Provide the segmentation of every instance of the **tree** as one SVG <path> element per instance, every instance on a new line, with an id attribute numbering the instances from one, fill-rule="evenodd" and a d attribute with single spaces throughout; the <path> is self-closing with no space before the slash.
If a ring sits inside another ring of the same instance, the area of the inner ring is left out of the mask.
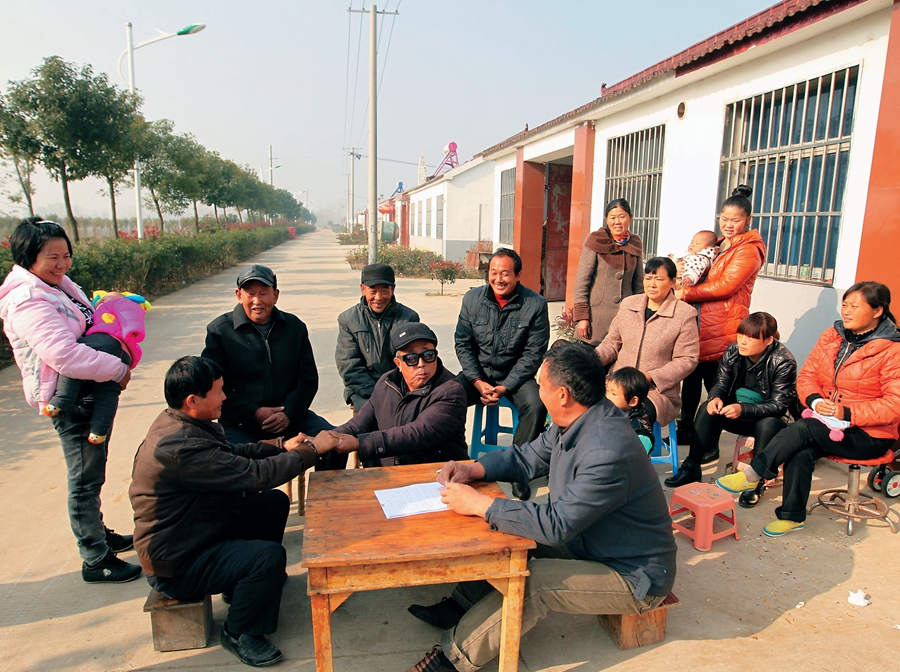
<path id="1" fill-rule="evenodd" d="M 32 71 L 32 78 L 11 83 L 7 98 L 10 107 L 25 120 L 40 144 L 39 161 L 62 186 L 66 212 L 76 242 L 80 239 L 76 220 L 72 211 L 68 188 L 68 182 L 83 179 L 90 175 L 102 175 L 115 184 L 117 162 L 128 151 L 118 143 L 123 138 L 110 136 L 120 132 L 123 126 L 130 126 L 139 104 L 138 99 L 109 85 L 105 75 L 94 76 L 92 69 L 87 65 L 79 69 L 55 55 L 45 59 L 41 66 Z M 113 117 L 124 112 L 125 120 Z"/>
<path id="2" fill-rule="evenodd" d="M 12 202 L 26 201 L 30 216 L 34 216 L 33 198 L 34 188 L 32 182 L 32 177 L 36 163 L 40 157 L 41 145 L 35 134 L 33 127 L 25 117 L 12 108 L 10 104 L 4 97 L 0 95 L 0 157 L 8 161 L 11 165 L 21 192 L 21 194 L 9 197 Z"/>
<path id="3" fill-rule="evenodd" d="M 453 261 L 437 261 L 429 263 L 429 269 L 433 280 L 439 281 L 441 288 L 441 295 L 443 295 L 444 283 L 454 284 L 457 278 L 462 275 L 462 267 L 460 263 Z"/>

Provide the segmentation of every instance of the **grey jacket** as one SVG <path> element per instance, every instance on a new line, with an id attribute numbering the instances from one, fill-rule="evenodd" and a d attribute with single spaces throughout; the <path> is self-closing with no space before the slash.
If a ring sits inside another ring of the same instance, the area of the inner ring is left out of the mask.
<path id="1" fill-rule="evenodd" d="M 486 518 L 492 529 L 525 537 L 548 546 L 566 546 L 577 558 L 603 563 L 623 575 L 634 588 L 634 597 L 639 600 L 647 596 L 665 596 L 672 590 L 676 571 L 676 548 L 666 501 L 655 470 L 625 415 L 605 399 L 587 411 L 563 433 L 556 424 L 529 444 L 489 453 L 478 459 L 486 471 L 485 479 L 512 482 L 526 482 L 549 473 L 549 502 L 545 504 L 496 498 L 487 511 Z"/>
<path id="2" fill-rule="evenodd" d="M 364 297 L 360 297 L 359 303 L 341 313 L 338 318 L 339 331 L 335 353 L 336 365 L 345 385 L 344 400 L 358 411 L 371 396 L 376 383 L 381 376 L 395 367 L 393 360 L 394 356 L 390 346 L 390 333 L 393 326 L 407 322 L 419 322 L 419 317 L 416 312 L 398 302 L 393 298 L 387 308 L 379 315 L 370 309 Z"/>
<path id="3" fill-rule="evenodd" d="M 548 347 L 550 332 L 547 301 L 541 296 L 521 284 L 501 311 L 490 285 L 473 288 L 467 292 L 463 299 L 455 333 L 455 350 L 464 374 L 470 383 L 479 378 L 493 385 L 503 385 L 511 392 L 516 392 L 528 379 L 533 379 L 541 365 L 542 358 Z"/>

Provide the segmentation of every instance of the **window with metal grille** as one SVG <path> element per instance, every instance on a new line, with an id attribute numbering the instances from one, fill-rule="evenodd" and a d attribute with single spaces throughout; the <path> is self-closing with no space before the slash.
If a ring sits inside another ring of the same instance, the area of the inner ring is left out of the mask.
<path id="1" fill-rule="evenodd" d="M 421 236 L 423 235 L 423 202 L 419 200 L 418 207 L 418 235 Z"/>
<path id="2" fill-rule="evenodd" d="M 443 195 L 438 195 L 436 198 L 436 203 L 435 224 L 436 232 L 435 234 L 437 239 L 443 239 L 444 208 L 444 199 Z"/>
<path id="3" fill-rule="evenodd" d="M 411 203 L 409 207 L 409 229 L 412 235 L 417 235 L 416 226 L 416 211 L 415 204 Z"/>
<path id="4" fill-rule="evenodd" d="M 720 204 L 739 183 L 752 186 L 753 217 L 751 227 L 759 230 L 767 247 L 767 258 L 760 274 L 769 277 L 828 284 L 833 282 L 842 217 L 843 200 L 847 178 L 859 67 L 855 66 L 730 104 L 726 111 L 719 193 Z"/>
<path id="5" fill-rule="evenodd" d="M 426 199 L 425 220 L 425 237 L 431 237 L 432 233 L 432 199 Z"/>
<path id="6" fill-rule="evenodd" d="M 618 198 L 626 198 L 632 210 L 633 218 L 630 230 L 642 238 L 645 258 L 657 255 L 660 200 L 665 144 L 665 124 L 608 140 L 605 192 L 605 203 Z"/>
<path id="7" fill-rule="evenodd" d="M 512 168 L 501 172 L 500 211 L 500 221 L 499 244 L 512 245 L 513 241 L 515 198 L 516 169 Z"/>

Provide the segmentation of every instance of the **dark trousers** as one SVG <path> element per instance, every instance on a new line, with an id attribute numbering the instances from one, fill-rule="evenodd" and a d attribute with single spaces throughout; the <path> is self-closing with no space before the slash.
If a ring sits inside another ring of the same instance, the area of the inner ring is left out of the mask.
<path id="1" fill-rule="evenodd" d="M 829 455 L 866 460 L 882 456 L 894 443 L 895 439 L 877 439 L 871 437 L 858 427 L 852 427 L 844 431 L 843 441 L 837 442 L 829 438 L 829 427 L 814 418 L 800 420 L 788 426 L 771 440 L 763 451 L 756 453 L 751 465 L 755 472 L 768 480 L 776 477 L 779 465 L 784 465 L 784 486 L 781 506 L 776 508 L 775 513 L 778 518 L 802 523 L 806 517 L 806 507 L 811 487 L 811 481 L 816 461 Z"/>
<path id="2" fill-rule="evenodd" d="M 708 391 L 714 384 L 719 362 L 700 362 L 694 370 L 683 380 L 681 395 L 682 404 L 681 417 L 679 424 L 682 430 L 690 427 L 691 419 L 695 418 L 701 398 L 701 385 Z"/>
<path id="3" fill-rule="evenodd" d="M 292 423 L 281 435 L 286 438 L 290 438 L 302 433 L 314 437 L 321 431 L 334 429 L 333 425 L 323 418 L 310 410 L 307 410 L 298 421 Z M 276 438 L 278 436 L 265 431 L 260 427 L 251 428 L 229 424 L 225 421 L 219 420 L 227 439 L 231 444 L 250 443 Z M 317 459 L 316 471 L 337 470 L 346 468 L 347 454 L 342 455 L 334 451 L 330 451 Z"/>
<path id="4" fill-rule="evenodd" d="M 100 436 L 106 436 L 110 433 L 117 410 L 120 395 L 122 391 L 120 384 L 111 380 L 104 382 L 92 382 L 91 387 L 94 403 L 90 424 L 91 432 Z M 49 403 L 65 411 L 71 410 L 82 395 L 83 381 L 60 375 L 54 396 Z M 123 349 L 119 341 L 109 334 L 98 333 L 78 338 L 78 342 L 87 345 L 97 351 L 111 354 L 118 357 L 126 364 L 130 364 L 132 358 Z"/>
<path id="5" fill-rule="evenodd" d="M 534 379 L 530 379 L 514 392 L 506 393 L 517 410 L 519 415 L 519 421 L 512 440 L 515 445 L 522 445 L 528 443 L 538 437 L 542 432 L 546 423 L 547 411 L 539 397 L 539 387 Z M 480 395 L 474 386 L 461 372 L 458 377 L 466 392 L 468 405 L 472 406 L 479 402 Z"/>
<path id="6" fill-rule="evenodd" d="M 697 465 L 701 463 L 703 455 L 711 450 L 718 448 L 721 434 L 723 430 L 736 434 L 754 437 L 754 454 L 759 454 L 777 434 L 787 426 L 783 419 L 771 417 L 767 417 L 756 420 L 746 419 L 729 419 L 721 415 L 710 415 L 704 404 L 697 412 L 688 458 Z"/>
<path id="7" fill-rule="evenodd" d="M 201 552 L 193 559 L 180 576 L 172 578 L 148 577 L 148 582 L 157 590 L 177 600 L 197 600 L 208 594 L 226 593 L 233 597 L 227 617 L 228 630 L 233 634 L 270 634 L 276 631 L 282 591 L 286 575 L 286 551 L 281 544 L 290 506 L 287 496 L 279 490 L 267 490 L 243 498 L 240 514 L 229 532 L 229 538 Z"/>

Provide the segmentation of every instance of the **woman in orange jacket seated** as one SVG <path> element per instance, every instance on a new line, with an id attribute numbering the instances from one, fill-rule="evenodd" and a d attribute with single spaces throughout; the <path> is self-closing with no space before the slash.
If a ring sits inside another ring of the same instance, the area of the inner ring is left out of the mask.
<path id="1" fill-rule="evenodd" d="M 765 259 L 766 247 L 758 230 L 748 230 L 752 219 L 751 186 L 739 185 L 723 203 L 719 218 L 719 225 L 724 238 L 720 243 L 720 251 L 709 270 L 706 280 L 699 284 L 676 290 L 676 298 L 682 299 L 695 307 L 699 314 L 699 329 L 700 347 L 698 367 L 683 381 L 681 421 L 678 426 L 678 444 L 689 444 L 693 430 L 693 423 L 700 401 L 702 383 L 708 391 L 712 388 L 718 368 L 718 364 L 727 347 L 736 341 L 738 326 L 748 316 L 752 292 L 757 275 Z M 703 465 L 718 459 L 718 447 L 703 456 Z"/>
<path id="2" fill-rule="evenodd" d="M 819 416 L 801 419 L 785 428 L 752 460 L 751 469 L 717 479 L 717 485 L 731 492 L 742 492 L 755 489 L 760 478 L 775 479 L 779 465 L 784 464 L 784 487 L 782 505 L 774 510 L 778 519 L 766 526 L 764 532 L 769 536 L 779 536 L 804 526 L 813 470 L 818 459 L 829 455 L 866 460 L 879 458 L 891 448 L 898 437 L 900 418 L 900 332 L 890 311 L 890 289 L 878 282 L 859 282 L 844 292 L 840 320 L 823 333 L 798 375 L 797 388 L 800 399 Z"/>

